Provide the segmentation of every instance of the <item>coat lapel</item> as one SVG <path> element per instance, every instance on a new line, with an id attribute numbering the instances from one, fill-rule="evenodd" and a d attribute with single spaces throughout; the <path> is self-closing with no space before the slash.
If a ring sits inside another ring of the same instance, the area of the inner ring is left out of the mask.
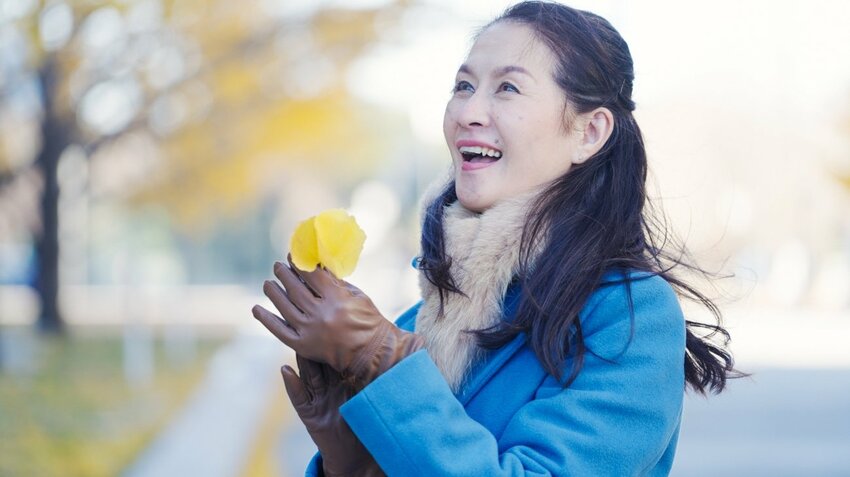
<path id="1" fill-rule="evenodd" d="M 506 344 L 498 349 L 486 351 L 478 363 L 469 370 L 465 384 L 458 394 L 458 398 L 465 406 L 483 387 L 526 343 L 526 333 L 521 332 Z M 520 288 L 515 280 L 509 285 L 505 294 L 502 308 L 504 317 L 509 321 L 513 319 L 520 296 Z"/>
<path id="2" fill-rule="evenodd" d="M 474 398 L 483 387 L 526 343 L 526 333 L 520 333 L 507 344 L 499 349 L 493 350 L 486 354 L 480 363 L 471 370 L 468 376 L 466 384 L 457 396 L 459 401 L 465 406 Z"/>
<path id="3" fill-rule="evenodd" d="M 456 395 L 461 403 L 466 405 L 499 370 L 514 355 L 522 348 L 526 341 L 526 333 L 520 333 L 504 346 L 495 350 L 490 350 L 484 355 L 479 363 L 470 370 L 466 384 Z M 411 332 L 415 331 L 415 319 L 421 302 L 415 305 L 398 318 L 396 323 L 399 328 Z M 516 303 L 516 293 L 517 287 L 511 286 L 506 297 L 506 305 L 512 310 Z"/>

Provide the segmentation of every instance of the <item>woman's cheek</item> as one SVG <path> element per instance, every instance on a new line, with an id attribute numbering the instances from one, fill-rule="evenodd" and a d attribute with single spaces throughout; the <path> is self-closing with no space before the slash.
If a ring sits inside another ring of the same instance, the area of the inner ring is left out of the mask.
<path id="1" fill-rule="evenodd" d="M 448 131 L 453 126 L 451 125 L 456 124 L 455 117 L 456 119 L 457 105 L 457 98 L 452 98 L 447 104 L 445 111 L 444 118 L 444 131 Z"/>

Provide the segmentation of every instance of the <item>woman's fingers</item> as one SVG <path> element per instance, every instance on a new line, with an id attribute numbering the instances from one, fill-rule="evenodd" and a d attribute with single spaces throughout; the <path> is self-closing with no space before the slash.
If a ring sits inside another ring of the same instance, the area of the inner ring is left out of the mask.
<path id="1" fill-rule="evenodd" d="M 314 293 L 319 298 L 324 297 L 326 293 L 322 290 L 328 290 L 336 284 L 337 279 L 327 270 L 320 265 L 313 272 L 307 272 L 297 269 L 291 258 L 291 253 L 287 257 L 290 269 L 297 273 L 300 277 Z"/>
<path id="2" fill-rule="evenodd" d="M 286 345 L 298 352 L 300 347 L 299 344 L 299 335 L 295 330 L 281 319 L 261 306 L 256 304 L 252 309 L 253 316 L 259 321 L 275 336 Z"/>
<path id="3" fill-rule="evenodd" d="M 297 271 L 293 268 L 287 266 L 280 262 L 276 262 L 274 266 L 274 273 L 283 285 L 290 301 L 301 310 L 307 311 L 311 301 L 316 299 L 314 292 L 303 283 Z"/>
<path id="4" fill-rule="evenodd" d="M 291 402 L 296 409 L 307 404 L 310 400 L 309 394 L 301 380 L 294 370 L 289 365 L 284 365 L 281 369 L 281 373 L 287 393 Z"/>
<path id="5" fill-rule="evenodd" d="M 263 289 L 264 293 L 272 302 L 277 309 L 286 320 L 296 327 L 303 322 L 304 314 L 300 308 L 292 301 L 289 293 L 279 286 L 275 281 L 268 280 L 264 282 Z"/>

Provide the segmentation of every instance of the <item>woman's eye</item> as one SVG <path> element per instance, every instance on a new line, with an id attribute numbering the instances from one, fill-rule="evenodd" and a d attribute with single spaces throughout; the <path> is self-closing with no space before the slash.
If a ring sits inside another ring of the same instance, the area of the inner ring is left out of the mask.
<path id="1" fill-rule="evenodd" d="M 452 91 L 455 93 L 462 91 L 466 91 L 473 92 L 474 90 L 473 86 L 467 81 L 462 80 L 457 82 Z"/>
<path id="2" fill-rule="evenodd" d="M 499 91 L 505 91 L 519 93 L 519 90 L 512 84 L 508 82 L 504 82 L 499 86 Z"/>

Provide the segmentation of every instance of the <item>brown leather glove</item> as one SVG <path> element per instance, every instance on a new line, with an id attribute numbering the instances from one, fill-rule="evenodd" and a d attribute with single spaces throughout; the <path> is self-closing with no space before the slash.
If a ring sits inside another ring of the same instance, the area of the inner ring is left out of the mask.
<path id="1" fill-rule="evenodd" d="M 266 328 L 297 353 L 307 358 L 328 364 L 339 372 L 359 390 L 407 356 L 424 347 L 424 338 L 416 334 L 403 331 L 384 318 L 365 294 L 355 286 L 334 277 L 332 273 L 321 267 L 312 272 L 297 271 L 290 259 L 290 266 L 277 262 L 273 270 L 285 289 L 273 281 L 265 281 L 264 291 L 286 321 L 258 305 L 253 308 L 252 313 Z"/>
<path id="2" fill-rule="evenodd" d="M 296 411 L 322 456 L 324 474 L 329 477 L 342 476 L 381 476 L 385 475 L 367 450 L 355 435 L 339 413 L 339 407 L 356 392 L 343 382 L 339 373 L 326 365 L 296 355 L 300 376 L 289 366 L 282 366 L 281 371 L 288 396 Z"/>

